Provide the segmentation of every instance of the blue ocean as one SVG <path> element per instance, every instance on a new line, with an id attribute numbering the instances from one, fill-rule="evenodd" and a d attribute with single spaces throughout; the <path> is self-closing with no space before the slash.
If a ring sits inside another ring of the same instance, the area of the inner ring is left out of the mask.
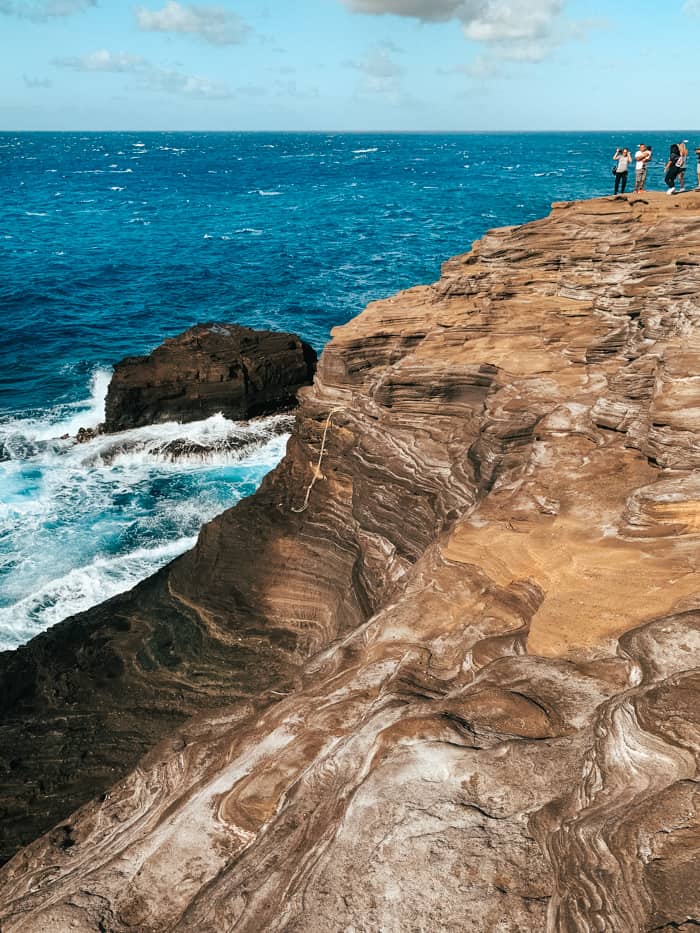
<path id="1" fill-rule="evenodd" d="M 0 133 L 0 309 L 0 648 L 12 648 L 64 618 L 128 588 L 194 544 L 200 525 L 251 492 L 284 453 L 288 423 L 275 418 L 237 426 L 218 416 L 194 425 L 168 424 L 76 445 L 69 436 L 100 422 L 112 364 L 125 355 L 146 352 L 195 323 L 216 320 L 296 332 L 321 351 L 332 327 L 356 315 L 368 302 L 414 284 L 435 281 L 442 261 L 466 249 L 488 228 L 528 221 L 547 213 L 552 201 L 611 193 L 611 156 L 616 146 L 649 140 L 656 149 L 648 186 L 660 188 L 663 162 L 672 134 L 618 137 L 602 134 L 435 135 L 164 133 L 58 134 Z M 204 458 L 173 459 L 166 445 L 174 438 L 204 439 L 211 450 Z M 235 454 L 224 441 L 233 431 L 247 441 Z"/>

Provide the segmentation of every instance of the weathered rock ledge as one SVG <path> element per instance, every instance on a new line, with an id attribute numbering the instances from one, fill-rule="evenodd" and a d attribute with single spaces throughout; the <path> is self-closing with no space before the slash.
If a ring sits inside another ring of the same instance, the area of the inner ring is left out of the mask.
<path id="1" fill-rule="evenodd" d="M 294 334 L 255 330 L 231 323 L 208 323 L 194 326 L 176 337 L 167 340 L 147 356 L 128 357 L 115 365 L 106 400 L 105 432 L 114 432 L 171 420 L 182 422 L 200 420 L 220 412 L 229 419 L 240 420 L 287 410 L 295 405 L 298 390 L 312 381 L 316 366 L 316 352 Z"/>
<path id="2" fill-rule="evenodd" d="M 285 459 L 257 494 L 203 528 L 196 548 L 130 593 L 64 623 L 1 660 L 0 805 L 6 854 L 56 824 L 0 870 L 0 921 L 3 933 L 299 931 L 377 930 L 558 931 L 690 931 L 700 925 L 700 481 L 700 195 L 597 200 L 555 206 L 551 217 L 522 227 L 490 231 L 469 253 L 445 264 L 440 282 L 377 303 L 332 336 L 312 388 L 305 390 Z M 329 410 L 334 409 L 326 456 L 307 511 L 296 514 L 311 479 Z"/>

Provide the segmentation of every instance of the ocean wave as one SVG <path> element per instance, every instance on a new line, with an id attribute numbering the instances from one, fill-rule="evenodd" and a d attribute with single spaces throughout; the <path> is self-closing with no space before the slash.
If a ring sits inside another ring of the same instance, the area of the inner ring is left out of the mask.
<path id="1" fill-rule="evenodd" d="M 70 616 L 84 611 L 118 594 L 126 591 L 195 545 L 197 539 L 195 535 L 148 547 L 139 547 L 128 553 L 112 557 L 95 557 L 91 562 L 43 583 L 25 597 L 8 606 L 0 608 L 0 651 L 19 646 L 35 635 Z"/>
<path id="2" fill-rule="evenodd" d="M 0 424 L 0 648 L 12 647 L 58 621 L 129 588 L 193 544 L 201 525 L 252 491 L 283 456 L 293 419 L 285 414 L 244 422 L 232 422 L 220 415 L 186 425 L 172 422 L 97 437 L 82 444 L 64 436 L 65 430 L 100 422 L 104 414 L 105 373 L 96 373 L 90 404 L 66 417 L 26 418 Z"/>
<path id="3" fill-rule="evenodd" d="M 294 419 L 286 414 L 260 418 L 247 422 L 234 422 L 227 419 L 220 413 L 202 421 L 189 423 L 170 422 L 131 430 L 112 435 L 100 435 L 79 447 L 79 456 L 84 466 L 114 466 L 125 467 L 162 466 L 170 464 L 182 464 L 220 466 L 236 464 L 256 453 L 261 453 L 271 441 L 288 435 Z"/>
<path id="4" fill-rule="evenodd" d="M 42 416 L 31 416 L 10 419 L 0 424 L 0 441 L 6 450 L 12 450 L 20 443 L 25 450 L 25 445 L 76 435 L 80 428 L 94 428 L 105 419 L 105 400 L 112 372 L 105 369 L 96 369 L 91 376 L 89 397 L 84 400 L 57 407 L 47 412 Z M 18 459 L 25 455 L 18 451 Z"/>

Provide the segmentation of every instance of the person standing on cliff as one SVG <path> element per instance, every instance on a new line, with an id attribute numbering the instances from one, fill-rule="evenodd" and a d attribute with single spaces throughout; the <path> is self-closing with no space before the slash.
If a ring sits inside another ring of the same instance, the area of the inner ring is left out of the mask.
<path id="1" fill-rule="evenodd" d="M 645 187 L 648 164 L 651 158 L 651 149 L 644 144 L 639 144 L 635 157 L 635 192 L 639 192 L 644 191 Z"/>
<path id="2" fill-rule="evenodd" d="M 675 185 L 676 179 L 680 172 L 680 167 L 679 163 L 681 159 L 681 154 L 680 147 L 678 143 L 671 144 L 669 159 L 665 167 L 665 182 L 667 186 L 667 194 L 671 195 L 676 193 Z"/>
<path id="3" fill-rule="evenodd" d="M 697 157 L 697 186 L 696 190 L 700 190 L 700 146 L 695 150 Z"/>
<path id="4" fill-rule="evenodd" d="M 687 140 L 683 140 L 679 145 L 680 155 L 678 166 L 680 170 L 678 175 L 679 187 L 679 191 L 685 191 L 685 172 L 686 174 L 688 155 Z"/>
<path id="5" fill-rule="evenodd" d="M 632 161 L 632 157 L 629 149 L 618 147 L 613 157 L 617 164 L 615 171 L 615 183 L 614 194 L 617 195 L 621 186 L 621 193 L 624 194 L 627 182 L 629 165 Z"/>

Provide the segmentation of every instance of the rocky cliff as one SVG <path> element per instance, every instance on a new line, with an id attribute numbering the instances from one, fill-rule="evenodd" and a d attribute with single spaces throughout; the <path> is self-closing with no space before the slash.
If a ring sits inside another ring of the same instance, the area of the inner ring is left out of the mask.
<path id="1" fill-rule="evenodd" d="M 147 356 L 128 357 L 115 366 L 106 399 L 104 430 L 113 432 L 171 420 L 185 422 L 200 420 L 220 412 L 229 419 L 242 420 L 287 409 L 294 406 L 297 390 L 312 381 L 316 365 L 316 352 L 294 334 L 254 330 L 230 323 L 197 324 L 176 337 L 167 340 Z"/>
<path id="2" fill-rule="evenodd" d="M 1 789 L 6 852 L 57 824 L 14 857 L 0 873 L 2 933 L 325 931 L 690 931 L 700 925 L 700 482 L 700 194 L 556 204 L 549 219 L 489 233 L 467 254 L 447 262 L 440 281 L 377 303 L 332 336 L 312 388 L 305 390 L 286 458 L 257 494 L 203 528 L 196 548 L 129 594 L 66 622 L 2 660 Z M 327 427 L 325 455 L 305 512 L 302 508 Z"/>

